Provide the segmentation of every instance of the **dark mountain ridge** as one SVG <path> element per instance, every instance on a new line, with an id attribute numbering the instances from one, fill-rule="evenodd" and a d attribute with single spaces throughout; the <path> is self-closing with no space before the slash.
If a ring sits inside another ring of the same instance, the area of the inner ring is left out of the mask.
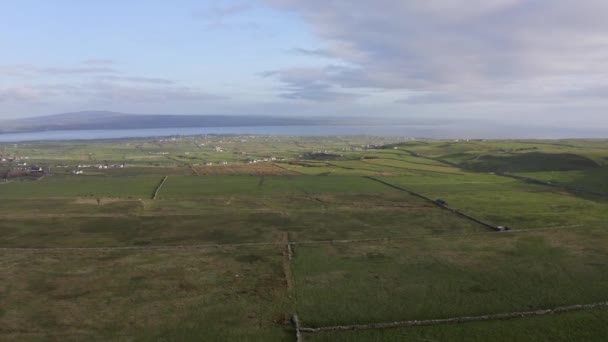
<path id="1" fill-rule="evenodd" d="M 56 130 L 86 130 L 119 129 L 168 128 L 195 127 L 225 127 L 248 126 L 326 125 L 332 124 L 333 120 L 323 119 L 294 118 L 252 115 L 229 116 L 225 115 L 180 115 L 158 114 L 135 114 L 104 111 L 84 111 L 80 112 L 67 113 L 11 120 L 0 121 L 0 133 L 21 132 L 30 132 Z"/>

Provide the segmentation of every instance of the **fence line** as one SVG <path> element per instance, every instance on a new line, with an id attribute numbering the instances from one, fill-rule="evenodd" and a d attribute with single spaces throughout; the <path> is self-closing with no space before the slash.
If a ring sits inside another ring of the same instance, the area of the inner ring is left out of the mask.
<path id="1" fill-rule="evenodd" d="M 416 171 L 434 173 L 442 174 L 455 175 L 464 175 L 463 173 L 449 172 L 438 171 L 421 169 L 410 168 L 380 164 L 375 164 L 364 160 L 360 160 L 360 162 L 370 165 L 372 165 L 392 168 L 411 171 Z M 383 158 L 381 159 L 398 160 L 404 162 L 410 162 L 408 161 L 391 158 Z M 435 165 L 432 165 L 430 166 L 446 167 L 448 166 Z M 428 165 L 430 164 L 415 163 L 418 164 L 424 165 Z M 460 167 L 459 170 L 461 169 Z M 377 171 L 380 172 L 382 171 Z"/>
<path id="2" fill-rule="evenodd" d="M 559 183 L 555 183 L 551 182 L 528 177 L 513 175 L 508 173 L 502 172 L 496 172 L 495 175 L 506 177 L 518 180 L 536 184 L 559 188 L 572 191 L 586 193 L 604 198 L 608 198 L 608 193 L 590 190 L 585 188 L 575 186 L 571 186 Z M 465 166 L 455 163 L 438 158 L 430 157 L 419 154 L 409 150 L 401 149 L 407 152 L 411 155 L 417 157 L 425 159 L 432 160 L 465 170 L 478 173 L 477 171 L 468 169 Z"/>
<path id="3" fill-rule="evenodd" d="M 191 164 L 189 164 L 190 169 L 193 171 L 196 176 L 201 176 L 196 168 Z"/>
<path id="4" fill-rule="evenodd" d="M 477 236 L 481 235 L 497 236 L 491 232 L 478 232 L 474 233 L 458 233 L 436 234 L 424 234 L 405 236 L 363 239 L 319 240 L 311 240 L 280 242 L 262 242 L 240 243 L 214 244 L 176 245 L 136 246 L 119 246 L 97 247 L 0 247 L 0 251 L 68 251 L 85 251 L 89 250 L 93 251 L 128 250 L 165 250 L 180 249 L 184 250 L 193 249 L 220 248 L 247 247 L 280 246 L 291 246 L 292 256 L 293 258 L 293 246 L 300 245 L 313 245 L 336 244 L 359 243 L 387 242 L 414 239 L 421 239 L 451 237 Z M 508 233 L 520 233 L 569 228 L 583 227 L 586 225 L 567 225 L 565 226 L 544 227 L 523 229 L 515 230 Z"/>
<path id="5" fill-rule="evenodd" d="M 307 333 L 317 333 L 343 331 L 382 329 L 415 327 L 422 326 L 430 326 L 452 324 L 458 324 L 478 321 L 501 320 L 545 315 L 562 313 L 574 311 L 588 310 L 601 307 L 608 307 L 608 302 L 598 302 L 589 304 L 580 304 L 540 310 L 504 313 L 476 316 L 468 316 L 440 319 L 418 320 L 364 324 L 333 326 L 314 328 L 300 327 L 300 331 Z"/>
<path id="6" fill-rule="evenodd" d="M 302 337 L 302 330 L 300 326 L 299 320 L 297 314 L 294 314 L 291 320 L 295 330 L 296 330 L 296 340 L 297 342 L 301 342 L 303 340 Z"/>
<path id="7" fill-rule="evenodd" d="M 273 165 L 286 171 L 293 173 L 294 177 L 296 175 L 305 175 L 307 174 L 294 170 L 292 170 L 281 165 L 278 164 L 280 163 L 274 163 L 271 165 Z"/>
<path id="8" fill-rule="evenodd" d="M 379 179 L 371 176 L 366 176 L 364 177 L 383 184 L 390 187 L 407 193 L 414 196 L 425 200 L 439 207 L 450 211 L 455 214 L 477 223 L 493 230 L 497 230 L 497 226 L 488 223 L 450 207 L 446 205 L 439 204 L 437 201 L 418 193 Z"/>
<path id="9" fill-rule="evenodd" d="M 293 251 L 292 246 L 293 242 L 292 244 L 291 242 L 287 244 L 288 260 L 291 261 L 293 257 Z"/>
<path id="10" fill-rule="evenodd" d="M 579 187 L 566 185 L 559 183 L 550 182 L 528 177 L 514 175 L 502 172 L 497 173 L 497 175 L 523 181 L 530 183 L 549 186 L 559 188 L 566 190 L 577 192 L 582 192 L 601 197 L 608 198 L 608 193 L 600 192 L 587 189 Z"/>
<path id="11" fill-rule="evenodd" d="M 302 336 L 300 328 L 300 324 L 298 319 L 297 310 L 297 294 L 295 286 L 295 279 L 293 269 L 292 261 L 293 255 L 292 244 L 290 240 L 289 232 L 285 232 L 283 236 L 284 236 L 283 241 L 285 244 L 285 248 L 283 254 L 283 264 L 284 272 L 286 279 L 287 290 L 289 298 L 293 301 L 293 306 L 294 312 L 291 318 L 292 323 L 296 333 L 296 341 L 298 342 L 302 341 Z"/>
<path id="12" fill-rule="evenodd" d="M 164 177 L 156 188 L 153 194 L 152 199 L 153 200 L 155 200 L 156 199 L 159 192 L 162 187 L 166 181 L 168 177 L 169 176 L 164 176 Z"/>

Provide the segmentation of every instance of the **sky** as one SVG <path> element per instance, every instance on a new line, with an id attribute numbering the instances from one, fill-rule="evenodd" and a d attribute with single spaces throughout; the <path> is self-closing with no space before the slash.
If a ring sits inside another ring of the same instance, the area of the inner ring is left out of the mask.
<path id="1" fill-rule="evenodd" d="M 133 113 L 250 115 L 389 118 L 399 121 L 426 119 L 470 121 L 509 125 L 518 124 L 584 128 L 608 128 L 608 0 L 391 0 L 357 1 L 348 0 L 150 1 L 9 0 L 0 2 L 0 120 L 84 110 L 107 110 Z"/>

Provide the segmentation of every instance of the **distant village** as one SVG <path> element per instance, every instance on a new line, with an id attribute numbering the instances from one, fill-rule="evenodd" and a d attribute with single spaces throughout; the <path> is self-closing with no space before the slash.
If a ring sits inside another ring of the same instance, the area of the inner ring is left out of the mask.
<path id="1" fill-rule="evenodd" d="M 0 179 L 17 178 L 37 179 L 52 174 L 91 175 L 100 175 L 104 170 L 121 169 L 132 167 L 158 167 L 170 164 L 193 167 L 218 166 L 225 166 L 243 164 L 258 164 L 278 162 L 285 162 L 292 158 L 320 160 L 342 158 L 346 153 L 385 148 L 383 144 L 350 144 L 346 146 L 338 146 L 334 149 L 320 150 L 307 150 L 306 142 L 302 143 L 289 136 L 278 137 L 274 136 L 244 135 L 235 136 L 225 135 L 206 135 L 202 136 L 179 136 L 141 140 L 125 140 L 121 146 L 130 146 L 130 150 L 134 155 L 135 159 L 123 155 L 120 162 L 115 161 L 96 160 L 95 151 L 80 151 L 82 155 L 73 159 L 78 160 L 89 159 L 85 162 L 80 161 L 78 165 L 66 163 L 54 163 L 38 153 L 28 156 L 22 154 L 30 153 L 26 144 L 4 145 L 0 150 Z M 292 150 L 287 153 L 298 151 L 302 154 L 297 154 L 281 156 L 277 155 L 263 155 L 248 150 L 251 144 L 274 144 L 288 141 L 296 146 L 296 150 Z M 140 160 L 134 165 L 127 164 L 126 160 L 136 160 L 139 154 L 144 154 L 150 157 L 149 161 Z M 188 150 L 188 145 L 195 149 Z"/>

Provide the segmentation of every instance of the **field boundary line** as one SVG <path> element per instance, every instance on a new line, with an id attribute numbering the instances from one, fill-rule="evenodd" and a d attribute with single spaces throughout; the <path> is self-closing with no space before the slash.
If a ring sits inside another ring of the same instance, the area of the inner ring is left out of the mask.
<path id="1" fill-rule="evenodd" d="M 280 242 L 262 242 L 240 243 L 214 244 L 180 245 L 133 246 L 84 247 L 0 247 L 0 251 L 77 251 L 136 250 L 184 250 L 195 249 L 218 248 L 248 247 L 279 246 L 285 246 L 293 258 L 293 246 L 302 245 L 314 245 L 337 244 L 356 243 L 379 242 L 387 242 L 414 239 L 421 239 L 451 237 L 479 236 L 483 235 L 494 236 L 499 236 L 503 234 L 494 234 L 491 232 L 476 232 L 470 233 L 424 234 L 407 236 L 363 239 L 344 239 L 322 240 L 311 240 Z M 507 234 L 522 233 L 539 231 L 583 227 L 587 225 L 566 225 L 564 226 L 543 227 L 514 230 L 507 232 Z"/>
<path id="2" fill-rule="evenodd" d="M 424 163 L 411 161 L 402 159 L 394 158 L 390 157 L 378 156 L 377 160 L 391 160 L 414 164 L 420 165 L 433 166 L 446 167 L 450 167 L 452 166 L 442 164 L 442 163 L 437 162 L 437 163 L 442 165 Z M 396 154 L 398 155 L 406 157 L 414 157 L 410 155 L 409 156 L 404 154 Z"/>
<path id="3" fill-rule="evenodd" d="M 595 191 L 580 187 L 575 186 L 571 186 L 559 183 L 550 182 L 528 177 L 513 175 L 508 173 L 502 172 L 495 172 L 494 174 L 498 176 L 510 178 L 530 183 L 548 186 L 550 187 L 559 188 L 566 190 L 585 193 L 605 198 L 608 198 L 608 193 L 600 192 Z M 408 150 L 402 149 L 412 155 L 412 156 L 434 161 L 462 169 L 463 170 L 475 173 L 484 173 L 466 168 L 464 166 L 438 158 L 430 157 Z"/>
<path id="4" fill-rule="evenodd" d="M 283 268 L 284 274 L 286 281 L 287 290 L 289 297 L 293 298 L 295 303 L 295 290 L 294 281 L 291 262 L 292 258 L 292 253 L 291 244 L 288 232 L 284 232 L 282 240 L 278 246 L 283 247 L 282 256 L 283 254 Z"/>
<path id="5" fill-rule="evenodd" d="M 162 187 L 166 181 L 168 177 L 169 176 L 164 176 L 160 183 L 159 184 L 156 188 L 153 194 L 152 199 L 153 200 L 155 200 L 156 199 L 159 192 Z"/>
<path id="6" fill-rule="evenodd" d="M 543 185 L 556 188 L 562 188 L 560 189 L 576 192 L 581 192 L 601 197 L 608 198 L 608 193 L 601 192 L 595 191 L 580 187 L 567 185 L 557 182 L 551 182 L 523 176 L 514 175 L 502 172 L 497 172 L 496 175 L 497 175 L 535 184 Z"/>
<path id="7" fill-rule="evenodd" d="M 189 164 L 190 169 L 193 171 L 196 176 L 201 176 L 195 167 L 191 164 Z"/>
<path id="8" fill-rule="evenodd" d="M 272 165 L 276 166 L 277 167 L 286 171 L 294 173 L 295 174 L 291 176 L 303 175 L 301 176 L 306 176 L 306 174 L 298 171 L 292 170 L 289 169 L 281 165 L 279 164 L 281 163 L 273 163 Z M 286 175 L 289 176 L 291 175 Z"/>
<path id="9" fill-rule="evenodd" d="M 425 172 L 442 174 L 455 175 L 465 175 L 464 173 L 450 172 L 439 171 L 429 170 L 410 168 L 402 167 L 398 166 L 394 166 L 382 164 L 375 164 L 364 160 L 360 160 L 360 162 L 370 165 L 372 165 L 386 167 L 397 169 L 410 171 Z M 428 165 L 431 166 L 444 167 L 446 168 L 451 166 L 435 165 Z M 403 160 L 402 160 L 402 162 L 408 162 Z M 461 170 L 460 167 L 459 170 Z M 417 163 L 420 164 L 422 163 Z M 429 164 L 424 164 L 427 165 Z"/>
<path id="10" fill-rule="evenodd" d="M 300 330 L 306 333 L 317 333 L 343 331 L 368 330 L 377 329 L 404 328 L 423 326 L 431 326 L 451 324 L 460 324 L 469 322 L 512 319 L 548 315 L 576 311 L 588 310 L 601 307 L 608 307 L 608 301 L 588 304 L 579 304 L 567 306 L 563 306 L 550 309 L 545 309 L 530 311 L 526 311 L 474 316 L 468 316 L 440 319 L 416 320 L 364 324 L 331 326 L 315 328 L 301 327 Z"/>
<path id="11" fill-rule="evenodd" d="M 404 188 L 371 176 L 364 176 L 364 177 L 401 191 L 405 192 L 416 197 L 423 199 L 431 203 L 440 208 L 450 211 L 455 214 L 477 223 L 486 227 L 493 230 L 497 230 L 498 227 L 476 218 L 451 207 L 437 203 L 437 201 L 413 191 Z"/>
<path id="12" fill-rule="evenodd" d="M 302 337 L 302 329 L 299 322 L 298 315 L 296 314 L 294 314 L 291 319 L 293 325 L 295 330 L 296 330 L 296 342 L 300 342 L 303 340 Z"/>
<path id="13" fill-rule="evenodd" d="M 359 168 L 346 166 L 342 166 L 331 163 L 326 161 L 321 161 L 326 165 L 332 167 L 339 168 L 347 170 L 362 171 L 372 172 L 374 173 L 385 172 L 389 172 L 390 174 L 390 171 L 384 170 L 378 170 L 363 168 Z M 355 160 L 353 161 L 357 161 L 359 160 Z"/>
<path id="14" fill-rule="evenodd" d="M 298 342 L 302 341 L 302 337 L 297 312 L 297 293 L 295 285 L 295 279 L 292 261 L 294 253 L 293 250 L 289 232 L 283 232 L 282 243 L 284 244 L 283 255 L 283 263 L 282 261 L 283 271 L 286 279 L 286 283 L 288 298 L 291 298 L 293 313 L 291 317 L 291 322 L 296 333 L 296 341 Z"/>

